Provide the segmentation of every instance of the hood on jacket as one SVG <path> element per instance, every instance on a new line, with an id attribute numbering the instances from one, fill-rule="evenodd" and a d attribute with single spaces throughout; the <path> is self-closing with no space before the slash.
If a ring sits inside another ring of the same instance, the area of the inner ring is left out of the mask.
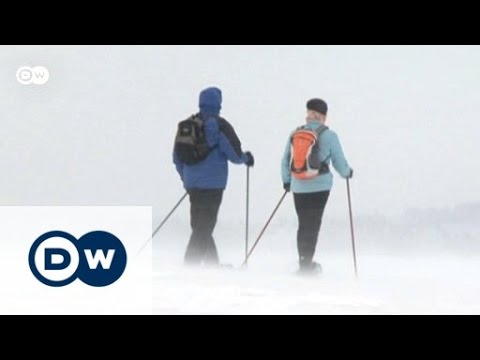
<path id="1" fill-rule="evenodd" d="M 213 115 L 218 116 L 220 113 L 222 102 L 222 93 L 220 89 L 215 87 L 211 87 L 204 90 L 200 93 L 199 100 L 200 113 L 204 115 Z"/>

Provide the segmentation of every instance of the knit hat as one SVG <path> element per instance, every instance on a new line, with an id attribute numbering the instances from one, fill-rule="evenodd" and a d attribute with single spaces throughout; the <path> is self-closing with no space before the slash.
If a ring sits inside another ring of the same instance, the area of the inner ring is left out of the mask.
<path id="1" fill-rule="evenodd" d="M 328 106 L 326 102 L 324 100 L 316 98 L 317 99 L 312 99 L 307 102 L 307 108 L 308 110 L 312 110 L 324 115 L 327 115 L 328 110 Z"/>

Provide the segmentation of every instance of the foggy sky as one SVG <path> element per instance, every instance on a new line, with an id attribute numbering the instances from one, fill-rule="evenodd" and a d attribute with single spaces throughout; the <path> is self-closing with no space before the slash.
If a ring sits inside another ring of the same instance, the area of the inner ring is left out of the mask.
<path id="1" fill-rule="evenodd" d="M 0 204 L 5 205 L 153 205 L 157 220 L 184 193 L 171 160 L 171 152 L 177 123 L 197 111 L 198 92 L 205 87 L 215 85 L 223 89 L 224 101 L 222 113 L 235 127 L 245 150 L 251 150 L 256 158 L 256 166 L 252 173 L 252 215 L 255 221 L 263 221 L 282 194 L 280 162 L 288 133 L 304 122 L 306 101 L 314 96 L 324 98 L 330 105 L 329 126 L 338 133 L 348 161 L 356 171 L 352 186 L 356 214 L 397 214 L 411 208 L 448 208 L 459 204 L 480 201 L 478 186 L 480 179 L 477 157 L 479 153 L 480 46 L 90 46 L 1 46 L 0 51 L 0 170 Z M 242 222 L 245 191 L 245 167 L 231 165 L 229 186 L 222 209 L 222 217 Z M 50 70 L 50 81 L 44 86 L 21 86 L 15 79 L 16 69 L 23 65 L 43 65 Z M 344 216 L 346 207 L 345 183 L 337 174 L 328 210 L 331 215 Z M 291 200 L 279 216 L 294 216 Z M 179 216 L 188 216 L 185 209 Z"/>

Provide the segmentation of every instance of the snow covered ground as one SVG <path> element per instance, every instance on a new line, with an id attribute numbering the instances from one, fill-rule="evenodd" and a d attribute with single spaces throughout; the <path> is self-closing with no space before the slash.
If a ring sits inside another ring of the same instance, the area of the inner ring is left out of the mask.
<path id="1" fill-rule="evenodd" d="M 179 233 L 179 224 L 168 227 L 155 239 L 154 256 L 153 305 L 155 314 L 480 314 L 480 254 L 468 254 L 455 250 L 454 244 L 449 248 L 435 248 L 432 244 L 448 235 L 442 234 L 433 235 L 423 230 L 415 240 L 418 244 L 417 248 L 409 247 L 394 251 L 382 250 L 378 245 L 382 239 L 371 230 L 370 242 L 366 243 L 364 236 L 369 233 L 359 225 L 358 240 L 359 280 L 354 277 L 352 254 L 347 233 L 334 229 L 343 236 L 335 236 L 327 222 L 321 236 L 316 259 L 324 266 L 324 274 L 316 279 L 296 276 L 295 228 L 293 224 L 280 225 L 274 221 L 274 227 L 261 242 L 246 270 L 237 269 L 241 264 L 244 244 L 241 234 L 235 234 L 220 223 L 216 235 L 221 258 L 227 263 L 233 263 L 237 268 L 230 270 L 184 268 L 181 264 L 184 250 L 188 236 L 188 227 Z M 330 243 L 325 239 L 330 235 Z"/>
<path id="2" fill-rule="evenodd" d="M 324 254 L 322 262 L 325 268 L 324 275 L 318 278 L 304 278 L 296 276 L 294 264 L 283 261 L 278 256 L 277 261 L 260 264 L 252 264 L 248 270 L 212 270 L 195 271 L 175 266 L 157 266 L 154 273 L 154 313 L 159 314 L 480 314 L 480 257 L 468 259 L 452 256 L 409 258 L 375 255 L 361 256 L 360 279 L 356 281 L 353 275 L 352 267 L 344 257 L 337 254 Z"/>

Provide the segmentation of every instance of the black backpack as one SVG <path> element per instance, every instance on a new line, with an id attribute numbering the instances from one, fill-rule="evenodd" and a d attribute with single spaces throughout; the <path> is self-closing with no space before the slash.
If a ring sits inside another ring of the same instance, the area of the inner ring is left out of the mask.
<path id="1" fill-rule="evenodd" d="M 203 123 L 198 114 L 192 116 L 186 120 L 182 121 L 178 124 L 178 128 L 175 140 L 175 153 L 182 162 L 188 165 L 194 165 L 199 163 L 207 158 L 210 152 L 210 150 L 205 136 Z"/>

